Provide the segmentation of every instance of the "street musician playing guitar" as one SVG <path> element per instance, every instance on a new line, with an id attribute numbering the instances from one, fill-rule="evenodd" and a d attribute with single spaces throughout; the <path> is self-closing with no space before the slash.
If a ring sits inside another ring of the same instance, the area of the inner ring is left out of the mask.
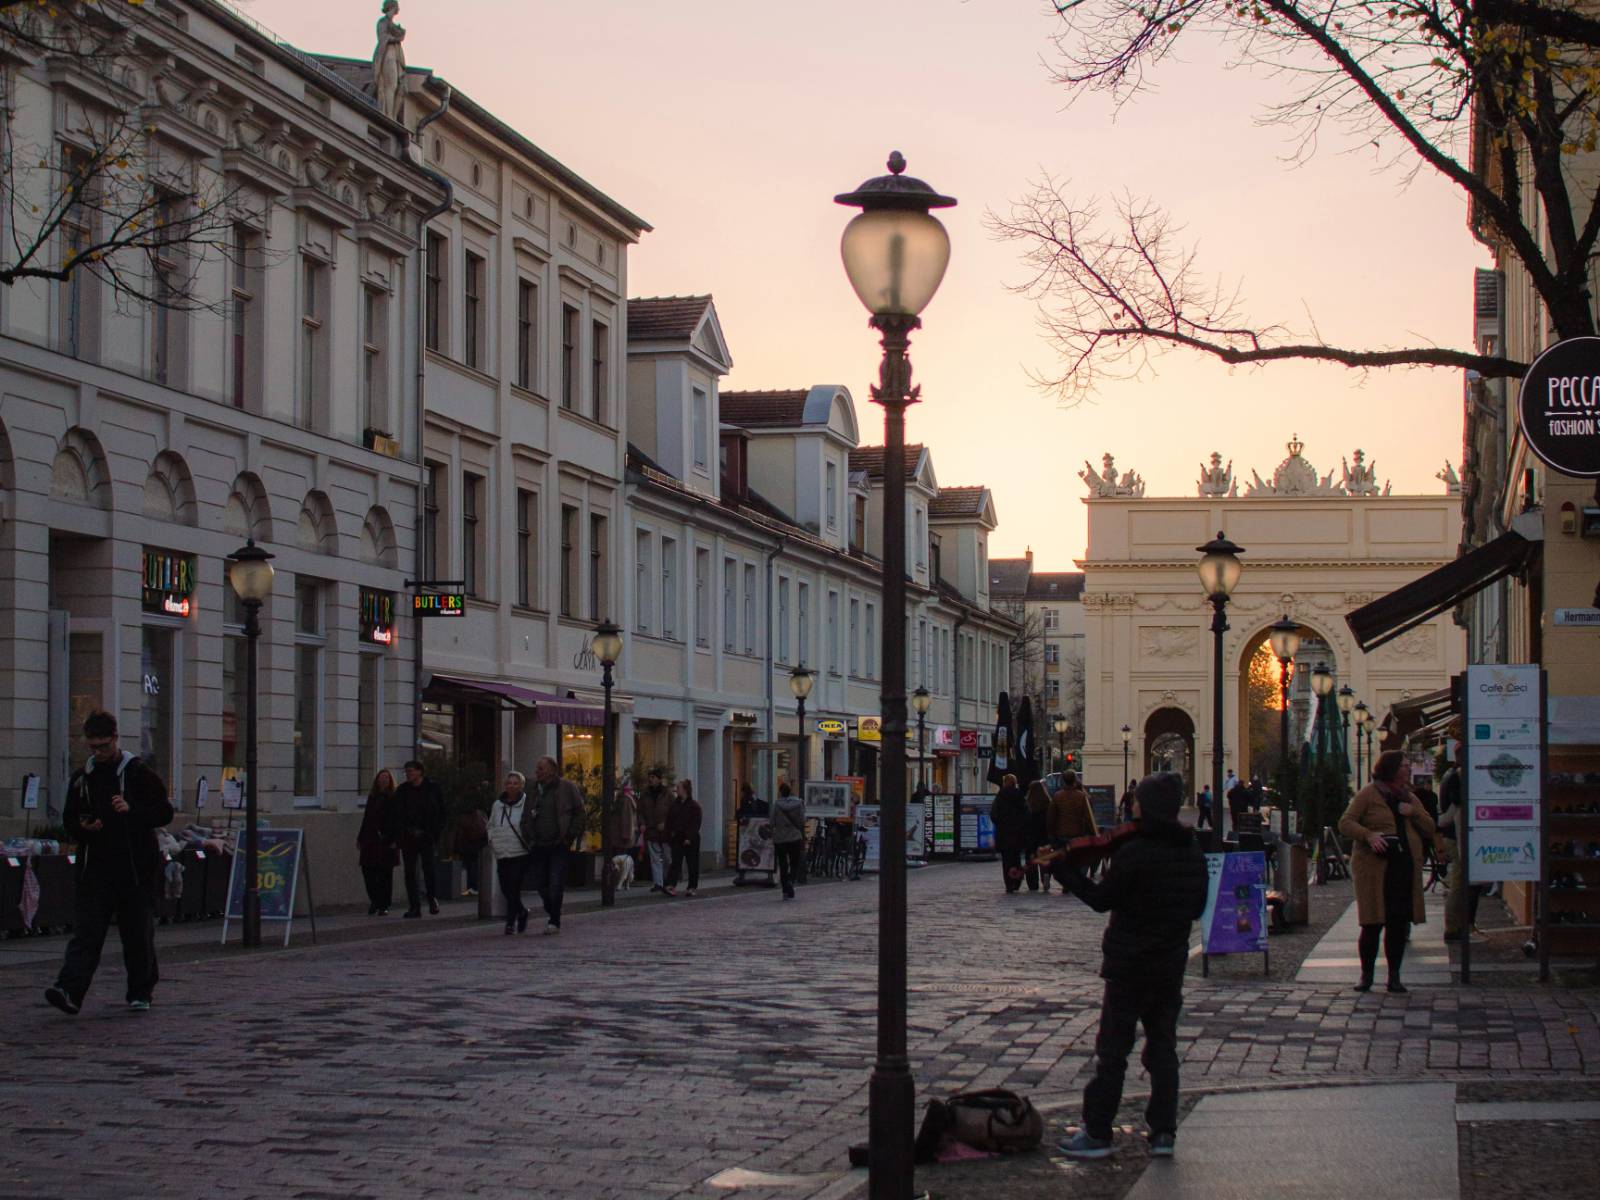
<path id="1" fill-rule="evenodd" d="M 1132 823 L 1103 838 L 1098 854 L 1111 853 L 1108 866 L 1099 882 L 1089 880 L 1069 849 L 1041 854 L 1055 860 L 1055 879 L 1096 911 L 1112 913 L 1102 940 L 1104 992 L 1096 1048 L 1096 1073 L 1085 1089 L 1082 1129 L 1058 1147 L 1074 1159 L 1100 1159 L 1112 1154 L 1112 1125 L 1121 1101 L 1126 1066 L 1140 1023 L 1145 1033 L 1144 1065 L 1150 1076 L 1151 1094 L 1145 1111 L 1151 1155 L 1171 1156 L 1174 1152 L 1180 1075 L 1176 1041 L 1191 925 L 1204 911 L 1208 886 L 1207 865 L 1191 831 L 1177 823 L 1186 788 L 1180 774 L 1162 773 L 1145 778 L 1136 788 Z"/>

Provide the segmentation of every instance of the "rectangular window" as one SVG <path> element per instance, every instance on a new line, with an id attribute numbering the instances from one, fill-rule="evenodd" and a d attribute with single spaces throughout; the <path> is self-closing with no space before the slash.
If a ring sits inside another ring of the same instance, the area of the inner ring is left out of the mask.
<path id="1" fill-rule="evenodd" d="M 859 633 L 860 601 L 852 597 L 849 602 L 848 647 L 849 673 L 853 676 L 858 675 L 860 670 L 859 649 Z"/>
<path id="2" fill-rule="evenodd" d="M 703 471 L 707 469 L 709 458 L 709 400 L 707 392 L 703 388 L 695 387 L 692 391 L 692 418 L 693 466 Z"/>
<path id="3" fill-rule="evenodd" d="M 589 619 L 598 622 L 609 609 L 608 582 L 606 571 L 607 520 L 605 516 L 591 514 L 589 522 Z"/>
<path id="4" fill-rule="evenodd" d="M 324 638 L 324 593 L 322 585 L 313 581 L 297 580 L 295 587 L 295 658 L 293 746 L 293 793 L 297 803 L 306 800 L 314 801 L 320 796 L 320 768 L 322 741 L 322 661 Z"/>
<path id="5" fill-rule="evenodd" d="M 919 568 L 927 565 L 927 539 L 925 529 L 925 512 L 920 506 L 915 509 L 914 536 L 916 563 Z"/>
<path id="6" fill-rule="evenodd" d="M 867 498 L 862 496 L 855 496 L 853 500 L 853 509 L 850 548 L 857 551 L 864 551 L 867 508 Z"/>
<path id="7" fill-rule="evenodd" d="M 439 533 L 440 505 L 439 488 L 442 469 L 440 465 L 432 462 L 425 464 L 423 495 L 422 566 L 426 580 L 439 579 Z"/>
<path id="8" fill-rule="evenodd" d="M 482 369 L 484 333 L 484 306 L 485 260 L 480 256 L 469 251 L 464 253 L 464 347 L 463 360 L 467 366 L 477 369 Z"/>
<path id="9" fill-rule="evenodd" d="M 1054 630 L 1059 628 L 1059 613 L 1057 609 L 1051 608 L 1044 608 L 1042 611 L 1042 625 L 1045 630 Z"/>
<path id="10" fill-rule="evenodd" d="M 327 333 L 325 326 L 327 311 L 327 267 L 312 258 L 302 258 L 300 378 L 298 422 L 303 428 L 316 429 L 322 426 L 325 406 L 326 353 Z"/>
<path id="11" fill-rule="evenodd" d="M 1046 682 L 1045 691 L 1045 696 L 1047 704 L 1053 708 L 1059 705 L 1060 695 L 1060 685 L 1058 680 L 1050 680 Z"/>
<path id="12" fill-rule="evenodd" d="M 563 305 L 561 407 L 574 412 L 577 407 L 577 396 L 576 361 L 579 333 L 579 313 L 576 308 Z"/>
<path id="13" fill-rule="evenodd" d="M 724 562 L 723 581 L 723 633 L 722 644 L 725 652 L 733 652 L 736 646 L 737 628 L 737 601 L 736 597 L 737 577 L 737 562 L 731 558 L 726 558 Z"/>
<path id="14" fill-rule="evenodd" d="M 425 341 L 427 349 L 437 352 L 445 351 L 445 284 L 447 264 L 447 242 L 443 236 L 430 231 L 427 236 L 427 253 L 425 291 Z"/>
<path id="15" fill-rule="evenodd" d="M 919 620 L 918 625 L 917 658 L 917 678 L 925 685 L 928 679 L 929 663 L 928 626 L 926 620 Z"/>
<path id="16" fill-rule="evenodd" d="M 524 279 L 518 281 L 516 385 L 524 389 L 534 390 L 537 342 L 537 285 Z"/>
<path id="17" fill-rule="evenodd" d="M 576 507 L 563 505 L 561 510 L 560 611 L 562 616 L 571 617 L 577 615 L 578 607 L 577 547 L 579 512 Z"/>
<path id="18" fill-rule="evenodd" d="M 841 659 L 839 613 L 839 594 L 830 590 L 827 594 L 826 621 L 826 640 L 828 656 L 828 671 L 833 674 L 840 673 L 842 663 Z"/>
<path id="19" fill-rule="evenodd" d="M 809 585 L 801 581 L 797 586 L 797 665 L 805 665 L 810 661 L 809 646 Z"/>
<path id="20" fill-rule="evenodd" d="M 175 645 L 177 634 L 174 629 L 144 625 L 141 637 L 141 723 L 138 753 L 163 781 L 174 781 L 174 736 L 179 715 L 175 706 L 180 693 Z"/>
<path id="21" fill-rule="evenodd" d="M 82 153 L 69 147 L 62 150 L 60 191 L 63 195 L 73 188 L 80 189 L 77 201 L 64 202 L 58 228 L 60 235 L 58 267 L 71 271 L 58 285 L 60 336 L 63 353 L 92 360 L 98 351 L 99 315 L 99 289 L 94 275 L 75 260 L 91 248 L 99 232 L 96 217 L 98 198 L 93 169 Z"/>
<path id="22" fill-rule="evenodd" d="M 825 474 L 826 479 L 825 494 L 826 528 L 831 529 L 837 528 L 838 476 L 837 464 L 831 461 L 826 463 Z"/>
<path id="23" fill-rule="evenodd" d="M 257 301 L 259 292 L 261 261 L 259 235 L 247 225 L 235 224 L 232 229 L 231 298 L 229 317 L 230 358 L 231 362 L 230 400 L 237 408 L 254 407 L 258 404 L 258 383 L 261 360 L 261 331 Z"/>
<path id="24" fill-rule="evenodd" d="M 516 494 L 517 524 L 517 605 L 525 608 L 534 607 L 537 594 L 535 571 L 537 562 L 537 546 L 536 533 L 538 516 L 536 494 L 529 490 L 519 489 Z"/>
<path id="25" fill-rule="evenodd" d="M 709 549 L 696 549 L 695 579 L 696 599 L 695 603 L 696 621 L 696 645 L 703 647 L 709 647 L 711 643 L 711 624 L 710 569 L 711 555 Z"/>
<path id="26" fill-rule="evenodd" d="M 610 409 L 608 392 L 609 382 L 609 348 L 608 327 L 603 323 L 596 321 L 591 325 L 591 376 L 590 383 L 593 418 L 597 423 L 606 424 Z"/>
<path id="27" fill-rule="evenodd" d="M 384 759 L 383 717 L 384 655 L 378 652 L 367 652 L 358 654 L 358 787 L 365 788 L 369 786 Z"/>
<path id="28" fill-rule="evenodd" d="M 464 471 L 462 478 L 461 536 L 462 540 L 462 576 L 465 594 L 470 597 L 479 597 L 483 591 L 482 568 L 484 553 L 482 512 L 485 496 L 484 477 Z"/>
<path id="29" fill-rule="evenodd" d="M 743 595 L 744 617 L 744 641 L 745 653 L 752 655 L 756 652 L 757 638 L 757 604 L 756 585 L 757 573 L 754 564 L 745 564 L 743 571 L 744 590 Z"/>
<path id="30" fill-rule="evenodd" d="M 248 640 L 233 630 L 223 640 L 221 767 L 242 771 L 244 766 L 244 747 L 248 706 L 247 682 L 248 678 Z"/>
<path id="31" fill-rule="evenodd" d="M 651 534 L 644 530 L 637 530 L 635 538 L 635 628 L 642 633 L 650 632 L 650 611 L 653 589 L 650 562 L 650 552 Z"/>
<path id="32" fill-rule="evenodd" d="M 670 639 L 676 637 L 678 587 L 677 582 L 677 544 L 673 539 L 663 538 L 661 542 L 661 635 Z"/>
<path id="33" fill-rule="evenodd" d="M 188 282 L 187 262 L 182 237 L 182 224 L 185 219 L 183 202 L 176 196 L 162 195 L 157 200 L 154 215 L 157 230 L 171 230 L 176 240 L 170 244 L 154 247 L 150 254 L 152 295 L 152 379 L 159 384 L 176 387 L 183 386 L 185 379 L 184 367 L 187 349 L 187 317 L 181 307 Z"/>
<path id="34" fill-rule="evenodd" d="M 777 586 L 777 661 L 781 663 L 790 663 L 790 579 L 780 575 Z"/>
<path id="35" fill-rule="evenodd" d="M 1045 646 L 1044 651 L 1044 661 L 1047 666 L 1055 666 L 1059 665 L 1060 657 L 1060 649 L 1058 644 L 1050 643 Z"/>
<path id="36" fill-rule="evenodd" d="M 930 534 L 929 541 L 929 547 L 931 559 L 930 566 L 930 578 L 936 583 L 942 576 L 942 553 L 941 540 L 938 534 Z"/>
<path id="37" fill-rule="evenodd" d="M 876 677 L 877 652 L 876 607 L 870 602 L 866 605 L 865 618 L 865 647 L 864 656 L 866 677 L 871 679 Z"/>
<path id="38" fill-rule="evenodd" d="M 387 298 L 383 292 L 370 287 L 363 289 L 362 335 L 363 339 L 362 386 L 366 428 L 386 434 L 392 433 L 388 417 L 385 349 L 387 341 Z"/>

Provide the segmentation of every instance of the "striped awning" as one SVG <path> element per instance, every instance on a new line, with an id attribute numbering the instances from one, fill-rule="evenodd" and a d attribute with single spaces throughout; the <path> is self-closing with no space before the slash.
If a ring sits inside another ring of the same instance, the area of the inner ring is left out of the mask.
<path id="1" fill-rule="evenodd" d="M 433 673 L 428 690 L 436 688 L 451 692 L 464 693 L 482 701 L 491 701 L 501 707 L 509 707 L 533 712 L 535 720 L 550 724 L 596 726 L 603 724 L 603 708 L 580 700 L 539 692 L 500 680 L 484 680 L 438 673 Z"/>

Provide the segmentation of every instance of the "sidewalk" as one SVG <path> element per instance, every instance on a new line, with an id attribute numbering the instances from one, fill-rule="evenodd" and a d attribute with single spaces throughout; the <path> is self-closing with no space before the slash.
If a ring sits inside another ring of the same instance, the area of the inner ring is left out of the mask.
<path id="1" fill-rule="evenodd" d="M 1297 983 L 1353 986 L 1361 974 L 1357 943 L 1360 930 L 1354 901 L 1303 962 L 1296 978 Z M 1413 927 L 1404 960 L 1402 977 L 1407 987 L 1447 986 L 1452 982 L 1451 957 L 1443 939 L 1445 901 L 1441 895 L 1425 893 L 1426 923 Z M 1385 969 L 1380 948 L 1375 990 L 1382 991 Z"/>

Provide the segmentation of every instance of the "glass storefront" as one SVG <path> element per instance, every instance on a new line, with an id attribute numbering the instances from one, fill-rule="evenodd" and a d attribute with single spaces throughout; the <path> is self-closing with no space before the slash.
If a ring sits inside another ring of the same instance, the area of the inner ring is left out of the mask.
<path id="1" fill-rule="evenodd" d="M 178 784 L 173 776 L 176 715 L 175 707 L 179 684 L 174 672 L 177 631 L 145 625 L 141 635 L 141 722 L 139 755 L 167 784 L 169 791 L 176 793 Z"/>

